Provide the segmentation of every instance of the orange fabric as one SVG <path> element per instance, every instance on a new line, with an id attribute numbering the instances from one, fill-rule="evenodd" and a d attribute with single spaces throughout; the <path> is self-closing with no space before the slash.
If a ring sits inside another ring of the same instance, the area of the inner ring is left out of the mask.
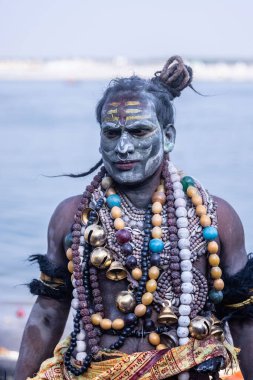
<path id="1" fill-rule="evenodd" d="M 222 380 L 244 380 L 244 379 L 241 372 L 235 372 L 237 373 L 232 374 L 234 375 L 222 376 Z"/>

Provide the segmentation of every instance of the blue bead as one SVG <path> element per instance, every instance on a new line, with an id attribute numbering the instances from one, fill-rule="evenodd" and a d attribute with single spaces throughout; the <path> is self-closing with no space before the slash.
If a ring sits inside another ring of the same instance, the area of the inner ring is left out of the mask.
<path id="1" fill-rule="evenodd" d="M 162 252 L 162 251 L 164 248 L 164 244 L 162 240 L 158 239 L 151 239 L 149 243 L 149 248 L 152 252 L 157 253 Z"/>
<path id="2" fill-rule="evenodd" d="M 111 208 L 115 206 L 116 206 L 120 207 L 121 205 L 121 201 L 120 196 L 116 194 L 113 194 L 107 197 L 106 202 L 109 208 Z"/>
<path id="3" fill-rule="evenodd" d="M 218 233 L 217 228 L 216 228 L 212 226 L 207 226 L 209 227 L 205 227 L 202 232 L 203 234 L 204 239 L 209 240 L 213 240 L 217 238 L 218 237 Z"/>
<path id="4" fill-rule="evenodd" d="M 211 301 L 215 304 L 216 304 L 220 303 L 223 299 L 223 292 L 221 291 L 217 291 L 214 289 L 212 289 L 209 293 L 209 297 Z"/>

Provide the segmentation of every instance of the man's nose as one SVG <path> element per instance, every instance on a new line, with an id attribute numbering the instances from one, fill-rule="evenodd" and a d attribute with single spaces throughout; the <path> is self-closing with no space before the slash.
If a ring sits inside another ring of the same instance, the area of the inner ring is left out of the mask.
<path id="1" fill-rule="evenodd" d="M 115 150 L 118 154 L 125 155 L 128 153 L 133 153 L 134 151 L 134 146 L 130 140 L 129 136 L 125 133 L 123 133 L 120 138 L 120 140 L 119 140 Z"/>

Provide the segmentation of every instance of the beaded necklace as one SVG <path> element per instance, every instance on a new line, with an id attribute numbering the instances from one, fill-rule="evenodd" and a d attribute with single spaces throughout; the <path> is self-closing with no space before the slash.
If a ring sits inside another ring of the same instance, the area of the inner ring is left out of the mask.
<path id="1" fill-rule="evenodd" d="M 118 340 L 107 349 L 113 350 L 122 347 L 128 336 L 148 336 L 149 342 L 155 346 L 157 350 L 167 348 L 168 344 L 161 344 L 160 333 L 169 335 L 171 345 L 184 345 L 195 333 L 193 319 L 197 312 L 193 304 L 193 294 L 196 290 L 196 269 L 192 267 L 192 258 L 190 234 L 197 229 L 189 226 L 189 218 L 187 206 L 190 202 L 196 209 L 196 217 L 199 218 L 199 223 L 204 239 L 208 241 L 209 263 L 211 267 L 210 275 L 213 280 L 213 288 L 209 293 L 209 298 L 213 303 L 221 302 L 223 285 L 219 266 L 218 245 L 214 240 L 218 235 L 216 226 L 208 214 L 208 209 L 205 205 L 207 196 L 199 185 L 190 177 L 181 178 L 177 170 L 170 161 L 165 160 L 162 173 L 163 180 L 152 197 L 152 203 L 147 210 L 139 210 L 132 219 L 134 208 L 123 194 L 116 194 L 111 178 L 105 175 L 105 169 L 101 170 L 84 192 L 76 214 L 71 235 L 66 236 L 65 243 L 68 248 L 66 253 L 69 260 L 68 268 L 72 274 L 73 292 L 72 306 L 74 317 L 74 330 L 71 336 L 71 344 L 65 356 L 65 364 L 68 370 L 77 376 L 87 370 L 92 359 L 98 360 L 100 349 L 99 344 L 101 333 L 106 332 L 118 336 Z M 124 318 L 109 319 L 104 315 L 103 304 L 97 274 L 98 269 L 107 269 L 107 278 L 118 281 L 126 277 L 130 278 L 131 288 L 118 294 L 116 301 L 117 308 L 125 314 Z M 174 294 L 178 294 L 177 305 L 165 301 L 159 296 L 167 279 L 170 279 Z M 151 320 L 152 306 L 160 313 L 157 320 L 158 326 Z M 194 300 L 199 307 L 203 307 L 207 297 L 201 297 Z M 109 248 L 117 241 L 118 247 L 114 256 Z M 105 229 L 97 224 L 99 215 Z M 143 330 L 138 329 L 139 320 L 143 323 Z M 87 343 L 91 354 L 87 354 L 86 343 Z M 187 378 L 188 374 L 184 373 L 181 378 Z M 107 218 L 109 209 L 112 218 Z M 162 270 L 169 265 L 169 271 Z M 93 209 L 88 208 L 92 202 Z M 75 351 L 76 359 L 72 359 Z M 133 231 L 137 231 L 136 238 Z M 177 311 L 172 307 L 177 306 Z"/>

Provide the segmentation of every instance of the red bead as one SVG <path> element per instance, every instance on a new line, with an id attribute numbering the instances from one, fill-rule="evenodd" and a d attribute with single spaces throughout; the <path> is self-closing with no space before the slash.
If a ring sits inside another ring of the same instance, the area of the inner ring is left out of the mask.
<path id="1" fill-rule="evenodd" d="M 125 229 L 120 229 L 122 230 L 118 230 L 115 234 L 117 240 L 119 244 L 123 244 L 129 242 L 131 239 L 131 235 L 130 231 L 129 231 Z"/>

